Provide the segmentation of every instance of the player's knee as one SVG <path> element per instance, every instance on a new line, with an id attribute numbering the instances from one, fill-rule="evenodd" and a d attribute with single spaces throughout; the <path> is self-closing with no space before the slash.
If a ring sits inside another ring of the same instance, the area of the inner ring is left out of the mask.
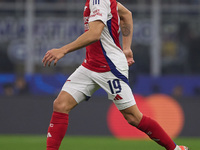
<path id="1" fill-rule="evenodd" d="M 137 122 L 138 123 L 136 119 L 134 118 L 128 118 L 127 121 L 130 125 L 135 126 L 137 126 Z"/>
<path id="2" fill-rule="evenodd" d="M 139 124 L 141 120 L 141 119 L 138 115 L 138 117 L 131 115 L 127 115 L 125 116 L 124 116 L 128 123 L 133 126 L 137 127 Z"/>
<path id="3" fill-rule="evenodd" d="M 61 100 L 59 100 L 58 98 L 54 100 L 53 107 L 54 111 L 59 112 L 65 113 L 69 113 L 71 109 L 69 105 L 68 106 L 67 102 L 65 102 Z"/>

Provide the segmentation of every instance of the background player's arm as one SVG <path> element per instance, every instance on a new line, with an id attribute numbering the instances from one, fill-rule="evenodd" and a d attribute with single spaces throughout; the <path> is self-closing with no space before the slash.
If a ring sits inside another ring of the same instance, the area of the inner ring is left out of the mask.
<path id="1" fill-rule="evenodd" d="M 120 3 L 118 1 L 118 12 L 120 19 L 120 24 L 122 35 L 122 41 L 123 51 L 127 59 L 128 63 L 129 66 L 133 64 L 134 63 L 132 50 L 131 49 L 132 40 L 133 32 L 133 24 L 132 13 Z"/>
<path id="2" fill-rule="evenodd" d="M 101 33 L 104 27 L 105 26 L 103 22 L 99 20 L 88 23 L 90 24 L 89 25 L 89 29 L 88 31 L 84 33 L 80 36 L 74 41 L 58 49 L 54 49 L 47 51 L 47 52 L 44 57 L 42 61 L 45 67 L 48 63 L 48 66 L 50 66 L 52 61 L 54 61 L 54 64 L 55 66 L 59 59 L 60 59 L 65 55 L 70 52 L 72 52 L 79 49 L 89 45 L 99 40 L 101 35 Z"/>

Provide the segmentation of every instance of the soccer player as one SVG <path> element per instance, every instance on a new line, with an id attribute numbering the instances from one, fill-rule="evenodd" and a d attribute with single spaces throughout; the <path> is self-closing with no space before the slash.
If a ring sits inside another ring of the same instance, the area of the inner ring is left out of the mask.
<path id="1" fill-rule="evenodd" d="M 68 120 L 69 112 L 78 104 L 83 101 L 88 99 L 99 87 L 103 88 L 107 93 L 109 99 L 113 101 L 128 123 L 144 132 L 153 140 L 168 150 L 188 150 L 187 147 L 176 145 L 163 129 L 162 129 L 158 123 L 140 112 L 137 106 L 128 82 L 128 67 L 134 63 L 132 49 L 131 51 L 131 46 L 133 30 L 133 26 L 132 13 L 121 4 L 115 0 L 87 0 L 84 9 L 84 18 L 85 32 L 74 41 L 58 49 L 50 49 L 45 55 L 42 61 L 45 66 L 50 66 L 53 61 L 54 65 L 65 55 L 81 48 L 86 47 L 86 58 L 81 65 L 67 80 L 58 96 L 55 100 L 53 106 L 53 113 L 48 130 L 47 139 L 47 150 L 58 150 L 62 140 L 65 135 L 68 125 Z M 119 38 L 120 28 L 122 33 L 122 49 L 120 46 Z"/>

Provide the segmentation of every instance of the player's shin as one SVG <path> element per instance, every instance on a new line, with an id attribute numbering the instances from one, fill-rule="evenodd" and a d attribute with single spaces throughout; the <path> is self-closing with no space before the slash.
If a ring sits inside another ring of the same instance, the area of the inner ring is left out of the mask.
<path id="1" fill-rule="evenodd" d="M 143 117 L 137 128 L 142 131 L 146 133 L 149 137 L 160 145 L 164 147 L 168 150 L 174 150 L 176 146 L 176 145 L 173 141 L 168 135 L 157 122 L 148 117 L 144 116 Z"/>
<path id="2" fill-rule="evenodd" d="M 45 150 L 58 150 L 60 146 L 61 142 L 64 137 L 67 130 L 68 124 L 68 114 L 56 112 L 53 112 L 52 116 L 48 130 L 47 137 L 47 149 Z"/>

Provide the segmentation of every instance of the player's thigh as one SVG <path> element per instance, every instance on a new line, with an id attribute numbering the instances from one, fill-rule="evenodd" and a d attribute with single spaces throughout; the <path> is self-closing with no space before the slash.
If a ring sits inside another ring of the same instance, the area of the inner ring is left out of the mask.
<path id="1" fill-rule="evenodd" d="M 85 100 L 88 100 L 95 91 L 99 88 L 98 84 L 97 84 L 91 79 L 90 75 L 91 71 L 82 66 L 80 66 L 67 80 L 65 84 L 63 85 L 62 90 L 68 93 L 75 99 L 77 103 L 79 103 Z"/>
<path id="2" fill-rule="evenodd" d="M 53 107 L 54 109 L 54 111 L 59 112 L 65 113 L 69 113 L 78 103 L 76 101 L 72 96 L 72 95 L 67 92 L 63 91 L 61 91 L 56 99 L 55 99 Z"/>

